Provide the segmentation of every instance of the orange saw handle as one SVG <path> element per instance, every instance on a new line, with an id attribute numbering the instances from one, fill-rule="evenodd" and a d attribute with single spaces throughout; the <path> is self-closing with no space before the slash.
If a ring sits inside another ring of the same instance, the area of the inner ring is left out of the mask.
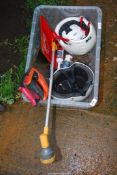
<path id="1" fill-rule="evenodd" d="M 40 85 L 44 92 L 43 100 L 45 101 L 47 99 L 48 95 L 48 85 L 46 81 L 45 80 L 45 79 L 41 73 L 34 67 L 32 67 L 28 74 L 28 75 L 25 76 L 24 80 L 24 84 L 29 85 L 34 77 L 39 85 Z"/>

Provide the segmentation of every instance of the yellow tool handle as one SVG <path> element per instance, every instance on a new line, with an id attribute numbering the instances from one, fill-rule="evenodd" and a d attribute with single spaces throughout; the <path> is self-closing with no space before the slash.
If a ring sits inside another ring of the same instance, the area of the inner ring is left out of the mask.
<path id="1" fill-rule="evenodd" d="M 44 148 L 50 147 L 49 146 L 48 133 L 48 127 L 44 127 L 44 131 L 40 136 L 41 147 Z"/>
<path id="2" fill-rule="evenodd" d="M 52 51 L 56 51 L 57 50 L 57 46 L 55 42 L 55 41 L 52 41 Z"/>

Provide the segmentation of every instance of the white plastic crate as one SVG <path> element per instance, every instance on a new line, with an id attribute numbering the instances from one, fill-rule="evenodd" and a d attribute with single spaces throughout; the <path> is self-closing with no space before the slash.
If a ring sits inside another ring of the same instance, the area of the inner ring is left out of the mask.
<path id="1" fill-rule="evenodd" d="M 66 102 L 52 99 L 51 101 L 51 105 L 54 105 L 64 107 L 70 107 L 85 108 L 83 109 L 94 107 L 96 104 L 98 100 L 99 80 L 100 59 L 101 39 L 102 18 L 102 12 L 100 8 L 95 6 L 53 6 L 43 5 L 36 7 L 33 17 L 29 44 L 27 56 L 27 58 L 25 70 L 26 72 L 34 63 L 35 59 L 37 56 L 40 49 L 40 23 L 39 19 L 40 15 L 46 16 L 45 17 L 49 24 L 52 29 L 54 30 L 56 25 L 63 19 L 67 17 L 79 16 L 83 16 L 87 19 L 92 22 L 95 28 L 97 38 L 95 47 L 84 57 L 87 57 L 86 62 L 85 61 L 82 56 L 80 61 L 86 64 L 93 70 L 94 74 L 94 87 L 91 94 L 90 95 L 87 99 L 81 102 L 68 101 Z M 40 101 L 41 104 L 45 104 L 47 102 L 44 102 Z M 42 69 L 43 69 L 44 72 L 44 66 Z M 45 66 L 45 70 L 46 72 L 46 68 Z"/>

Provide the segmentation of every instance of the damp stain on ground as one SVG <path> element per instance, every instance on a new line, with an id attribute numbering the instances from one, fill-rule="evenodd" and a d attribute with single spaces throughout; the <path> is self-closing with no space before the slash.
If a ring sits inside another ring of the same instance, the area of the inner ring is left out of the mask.
<path id="1" fill-rule="evenodd" d="M 31 108 L 31 104 L 25 104 L 19 103 L 11 107 L 4 113 L 0 117 L 0 125 L 1 123 L 0 132 L 0 170 L 3 174 L 12 173 L 18 173 L 22 175 L 24 174 L 31 175 L 29 174 L 40 175 L 38 174 L 46 175 L 54 173 L 68 173 L 71 175 L 75 175 L 79 174 L 84 175 L 101 175 L 105 174 L 109 175 L 113 175 L 117 170 L 116 161 L 117 163 L 117 149 L 116 151 L 117 143 L 117 118 L 113 116 L 101 115 L 87 111 L 77 110 L 55 109 L 51 111 L 50 132 L 50 140 L 52 145 L 56 152 L 56 160 L 54 164 L 50 165 L 42 165 L 39 160 L 39 153 L 40 147 L 39 136 L 43 129 L 44 119 L 46 107 Z"/>
<path id="2" fill-rule="evenodd" d="M 83 1 L 76 1 L 72 4 L 81 5 L 96 5 L 102 8 L 103 14 L 102 46 L 101 54 L 100 89 L 99 104 L 92 110 L 69 109 L 55 108 L 51 111 L 50 132 L 50 140 L 56 152 L 56 162 L 51 165 L 42 165 L 39 160 L 39 153 L 40 147 L 39 136 L 43 129 L 46 107 L 40 107 L 32 108 L 30 104 L 26 104 L 22 102 L 17 103 L 10 107 L 8 107 L 4 113 L 0 113 L 0 175 L 50 175 L 54 174 L 75 175 L 117 175 L 117 102 L 117 33 L 117 2 L 110 0 L 107 1 L 103 0 L 92 0 L 90 1 L 87 0 Z"/>

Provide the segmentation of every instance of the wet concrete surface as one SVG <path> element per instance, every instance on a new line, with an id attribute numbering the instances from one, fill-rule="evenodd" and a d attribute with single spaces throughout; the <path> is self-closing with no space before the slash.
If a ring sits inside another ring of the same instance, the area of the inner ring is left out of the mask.
<path id="1" fill-rule="evenodd" d="M 67 173 L 71 175 L 116 175 L 117 169 L 117 128 L 117 118 L 114 116 L 101 115 L 87 111 L 79 110 L 54 109 L 51 111 L 50 132 L 50 140 L 56 153 L 56 162 L 51 165 L 42 165 L 39 160 L 39 151 L 40 149 L 39 136 L 42 131 L 43 126 L 44 122 L 45 111 L 45 107 L 35 108 L 31 108 L 31 104 L 23 104 L 19 103 L 11 107 L 4 113 L 0 117 L 0 174 L 9 175 L 9 174 L 28 175 L 47 175 L 53 173 Z"/>
<path id="2" fill-rule="evenodd" d="M 42 165 L 39 160 L 39 153 L 40 147 L 39 136 L 43 129 L 46 107 L 40 107 L 32 108 L 30 104 L 25 104 L 20 102 L 8 108 L 4 113 L 0 113 L 0 175 L 51 175 L 55 173 L 58 175 L 117 175 L 117 30 L 116 32 L 117 24 L 117 2 L 109 0 L 108 1 L 102 0 L 97 1 L 93 0 L 90 1 L 86 0 L 84 1 L 75 1 L 74 4 L 79 5 L 96 5 L 102 8 L 103 12 L 103 24 L 102 41 L 101 62 L 100 89 L 99 104 L 93 109 L 88 111 L 77 109 L 64 109 L 60 108 L 56 109 L 55 108 L 51 111 L 50 132 L 50 140 L 56 152 L 56 162 L 51 165 Z"/>

